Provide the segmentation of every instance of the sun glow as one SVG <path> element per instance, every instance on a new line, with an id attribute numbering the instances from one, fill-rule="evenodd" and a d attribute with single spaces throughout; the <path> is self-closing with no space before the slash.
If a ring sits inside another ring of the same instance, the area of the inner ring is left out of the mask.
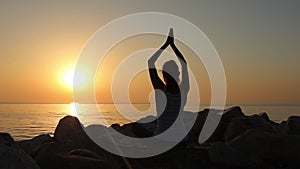
<path id="1" fill-rule="evenodd" d="M 74 74 L 74 70 L 68 70 L 64 75 L 64 82 L 67 86 L 72 87 L 73 87 L 73 82 Z"/>
<path id="2" fill-rule="evenodd" d="M 82 72 L 84 71 L 76 70 L 76 72 L 75 71 L 74 69 L 71 69 L 69 70 L 64 73 L 63 80 L 64 85 L 71 88 L 76 87 L 80 87 L 84 85 L 86 82 L 87 84 L 87 78 L 86 73 Z M 75 74 L 75 72 L 76 73 L 76 77 Z M 75 77 L 76 79 L 73 78 Z"/>

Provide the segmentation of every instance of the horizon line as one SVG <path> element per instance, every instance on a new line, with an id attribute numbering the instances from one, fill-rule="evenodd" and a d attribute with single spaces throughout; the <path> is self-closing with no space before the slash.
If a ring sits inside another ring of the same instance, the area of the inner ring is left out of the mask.
<path id="1" fill-rule="evenodd" d="M 226 103 L 225 106 L 300 106 L 300 104 L 298 103 Z M 0 102 L 0 104 L 69 104 L 74 102 Z M 120 102 L 116 103 L 112 102 L 98 102 L 95 104 L 152 104 L 148 102 L 130 102 L 132 103 L 124 102 Z M 199 103 L 200 106 L 205 106 L 210 105 L 210 103 Z M 81 103 L 78 104 L 94 104 L 96 103 L 86 102 L 83 102 Z M 191 105 L 193 105 L 192 103 Z"/>

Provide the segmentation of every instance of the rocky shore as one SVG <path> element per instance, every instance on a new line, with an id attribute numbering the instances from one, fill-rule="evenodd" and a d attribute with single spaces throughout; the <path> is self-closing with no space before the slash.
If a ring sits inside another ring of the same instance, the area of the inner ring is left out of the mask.
<path id="1" fill-rule="evenodd" d="M 61 119 L 57 126 L 53 137 L 49 135 L 40 135 L 29 140 L 16 141 L 11 137 L 9 133 L 0 133 L 0 169 L 123 169 L 127 168 L 140 169 L 221 169 L 225 168 L 258 169 L 293 169 L 300 168 L 300 117 L 292 116 L 285 121 L 278 123 L 271 121 L 266 113 L 247 116 L 243 113 L 240 107 L 234 107 L 225 110 L 218 127 L 206 142 L 202 144 L 198 144 L 197 140 L 210 110 L 206 109 L 197 113 L 190 113 L 189 116 L 197 116 L 196 122 L 190 132 L 187 142 L 178 145 L 163 154 L 147 158 L 125 158 L 110 153 L 95 144 L 88 136 L 85 131 L 93 132 L 96 127 L 98 132 L 103 130 L 103 137 L 110 134 L 106 132 L 107 127 L 101 126 L 89 126 L 84 130 L 81 124 L 76 117 L 68 116 Z M 146 137 L 152 134 L 156 126 L 155 120 L 150 123 L 144 124 L 143 128 L 136 127 L 138 123 L 132 123 L 121 126 L 116 123 L 110 127 L 127 136 L 140 137 Z M 144 133 L 137 130 L 147 128 L 145 135 L 138 135 L 135 133 Z"/>

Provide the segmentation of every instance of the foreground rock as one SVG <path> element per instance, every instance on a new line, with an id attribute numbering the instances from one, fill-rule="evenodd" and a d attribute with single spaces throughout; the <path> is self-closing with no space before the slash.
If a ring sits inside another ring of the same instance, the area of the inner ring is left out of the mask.
<path id="1" fill-rule="evenodd" d="M 110 169 L 111 165 L 106 161 L 102 160 L 98 155 L 90 150 L 85 150 L 81 149 L 77 150 L 73 150 L 70 152 L 64 153 L 66 152 L 60 152 L 62 148 L 60 144 L 56 143 L 48 143 L 46 144 L 45 144 L 41 147 L 35 152 L 31 154 L 41 169 L 62 169 L 60 168 L 67 169 L 82 169 L 86 168 L 93 169 Z"/>
<path id="2" fill-rule="evenodd" d="M 102 164 L 102 169 L 106 160 L 107 165 L 105 163 L 106 168 L 111 168 L 107 166 L 113 167 L 117 163 L 110 163 L 115 160 L 116 156 L 109 153 L 100 147 L 91 140 L 88 136 L 84 130 L 82 125 L 76 117 L 70 116 L 66 116 L 60 120 L 56 128 L 54 135 L 55 143 L 48 146 L 55 148 L 54 149 L 50 148 L 52 152 L 52 156 L 58 160 L 62 160 L 71 161 L 77 158 L 79 162 L 84 163 L 89 160 L 91 160 L 91 163 L 97 163 Z M 73 151 L 77 149 L 83 149 L 90 150 L 95 153 L 99 156 L 99 160 L 97 159 L 92 159 L 85 157 L 79 160 L 80 157 L 67 154 L 71 151 Z M 42 151 L 48 152 L 49 147 L 45 147 L 47 149 Z M 47 155 L 44 159 L 48 158 Z"/>
<path id="3" fill-rule="evenodd" d="M 296 116 L 292 116 L 288 118 L 287 123 L 287 130 L 289 134 L 293 134 L 300 135 L 300 117 Z"/>
<path id="4" fill-rule="evenodd" d="M 100 125 L 94 125 L 84 128 L 76 117 L 66 116 L 60 120 L 55 131 L 54 137 L 47 135 L 41 135 L 29 140 L 15 142 L 9 134 L 0 133 L 0 169 L 5 168 L 62 169 L 117 169 L 130 168 L 153 169 L 196 169 L 203 168 L 207 169 L 240 168 L 253 169 L 268 168 L 277 169 L 299 168 L 300 164 L 300 117 L 294 116 L 290 117 L 287 121 L 279 124 L 271 121 L 266 113 L 248 116 L 243 113 L 240 107 L 233 107 L 226 110 L 212 110 L 206 109 L 198 113 L 186 112 L 183 120 L 188 123 L 194 119 L 196 120 L 189 133 L 186 141 L 159 155 L 152 157 L 139 159 L 137 158 L 125 158 L 110 153 L 100 147 L 91 140 L 88 135 L 93 135 L 99 137 L 103 141 L 111 142 L 112 130 L 131 137 L 142 138 L 151 137 L 155 131 L 156 125 L 155 117 L 150 116 L 140 120 L 140 122 L 148 121 L 145 123 L 132 123 L 121 126 L 117 124 L 107 127 Z M 213 132 L 204 143 L 199 144 L 198 140 L 207 119 L 218 121 Z M 129 146 L 121 139 L 113 141 L 124 146 Z"/>
<path id="5" fill-rule="evenodd" d="M 101 148 L 91 140 L 83 128 L 82 124 L 79 121 L 76 117 L 70 116 L 66 116 L 60 120 L 57 126 L 54 135 L 54 139 L 57 141 L 55 142 L 61 145 L 60 147 L 61 147 L 60 151 L 64 152 L 68 152 L 75 149 L 88 149 L 92 150 L 101 155 L 103 155 L 100 157 L 106 159 L 106 158 L 110 159 L 112 157 L 106 151 Z"/>
<path id="6" fill-rule="evenodd" d="M 253 116 L 245 117 L 246 116 L 243 117 L 235 118 L 230 121 L 225 131 L 225 135 L 224 136 L 225 142 L 228 142 L 241 135 L 245 132 L 250 129 L 257 129 L 263 131 L 267 131 L 272 132 L 273 128 L 272 124 L 268 121 L 263 116 L 255 115 L 251 115 Z"/>
<path id="7" fill-rule="evenodd" d="M 0 168 L 3 169 L 39 169 L 39 167 L 31 157 L 26 153 L 16 144 L 11 136 L 7 133 L 0 133 Z"/>
<path id="8" fill-rule="evenodd" d="M 233 107 L 226 110 L 215 110 L 211 112 L 214 113 L 221 115 L 218 125 L 213 133 L 210 137 L 206 142 L 211 142 L 209 143 L 218 142 L 224 142 L 225 140 L 225 134 L 228 127 L 232 120 L 238 118 L 244 118 L 245 116 L 240 107 Z M 207 109 L 203 111 L 208 113 L 211 110 Z M 199 120 L 202 122 L 206 120 L 206 119 L 207 118 Z M 200 124 L 201 125 L 203 126 L 203 124 Z M 218 121 L 217 118 L 216 121 Z M 199 124 L 195 124 L 198 125 L 200 125 Z"/>
<path id="9" fill-rule="evenodd" d="M 37 136 L 29 140 L 27 140 L 19 141 L 18 143 L 25 152 L 30 153 L 37 149 L 43 144 L 49 142 L 54 141 L 52 137 L 48 134 L 44 134 Z"/>
<path id="10" fill-rule="evenodd" d="M 263 162 L 262 161 L 261 159 L 256 157 L 257 156 L 252 156 L 236 149 L 229 145 L 225 143 L 221 142 L 217 142 L 212 145 L 209 150 L 209 155 L 212 162 L 212 163 L 218 167 L 223 168 L 253 168 L 261 166 Z"/>

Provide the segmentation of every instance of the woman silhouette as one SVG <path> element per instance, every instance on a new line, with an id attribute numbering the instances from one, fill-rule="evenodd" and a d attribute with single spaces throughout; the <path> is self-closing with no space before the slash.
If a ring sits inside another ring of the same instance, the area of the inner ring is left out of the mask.
<path id="1" fill-rule="evenodd" d="M 155 89 L 156 109 L 158 116 L 157 122 L 158 122 L 154 135 L 158 135 L 168 129 L 175 121 L 178 116 L 180 111 L 183 111 L 184 105 L 186 104 L 186 100 L 189 89 L 189 79 L 186 61 L 181 53 L 175 45 L 174 40 L 173 30 L 171 27 L 168 37 L 166 41 L 160 49 L 152 55 L 152 56 L 148 61 L 149 72 L 153 88 Z M 164 79 L 162 81 L 159 77 L 155 65 L 155 63 L 161 54 L 169 45 L 175 53 L 181 63 L 182 73 L 181 84 L 179 81 L 179 76 L 180 74 L 178 66 L 174 60 L 167 61 L 163 66 L 162 74 Z M 179 119 L 180 124 L 179 128 L 184 128 L 183 119 Z M 177 131 L 180 132 L 186 132 L 184 131 Z"/>

